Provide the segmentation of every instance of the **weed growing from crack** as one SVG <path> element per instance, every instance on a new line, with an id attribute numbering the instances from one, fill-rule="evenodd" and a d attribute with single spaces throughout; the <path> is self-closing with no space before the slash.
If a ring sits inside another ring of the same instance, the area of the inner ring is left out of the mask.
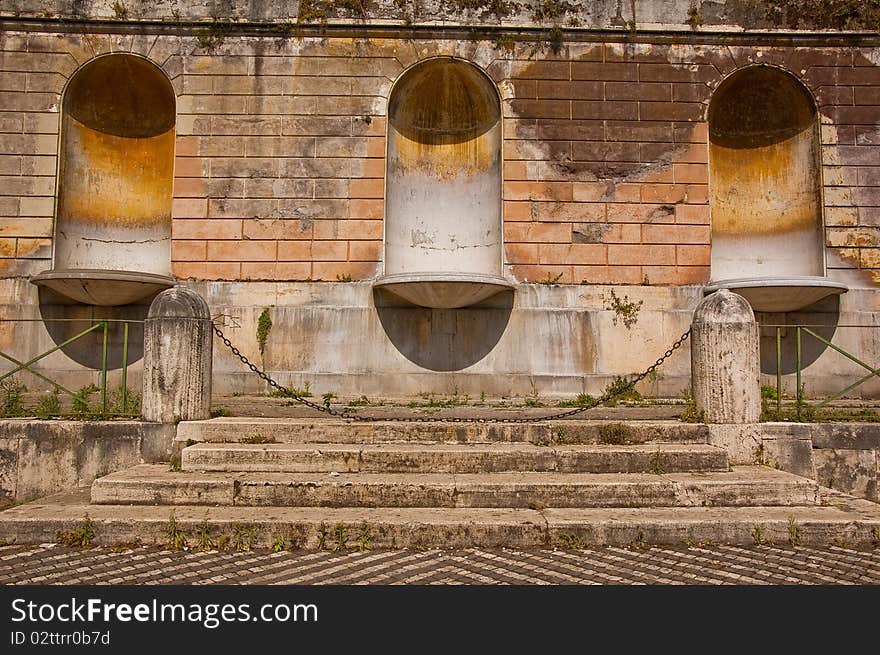
<path id="1" fill-rule="evenodd" d="M 206 519 L 199 527 L 197 534 L 197 539 L 196 550 L 202 552 L 213 550 L 216 546 L 211 534 L 210 528 Z"/>
<path id="2" fill-rule="evenodd" d="M 347 528 L 341 524 L 337 524 L 333 530 L 333 544 L 332 551 L 336 552 L 344 550 L 348 547 L 349 535 Z"/>
<path id="3" fill-rule="evenodd" d="M 168 524 L 166 528 L 167 544 L 169 550 L 178 551 L 185 549 L 187 545 L 187 534 L 178 526 L 174 512 L 173 510 L 170 514 Z"/>
<path id="4" fill-rule="evenodd" d="M 756 546 L 764 545 L 769 543 L 769 540 L 767 536 L 765 526 L 762 524 L 756 524 L 753 529 L 751 534 L 753 541 Z"/>
<path id="5" fill-rule="evenodd" d="M 256 528 L 252 526 L 245 526 L 236 524 L 233 526 L 232 549 L 238 552 L 244 552 L 252 550 L 256 536 Z"/>
<path id="6" fill-rule="evenodd" d="M 637 535 L 633 540 L 628 543 L 626 547 L 631 550 L 638 550 L 643 551 L 651 549 L 651 544 L 645 540 L 643 532 L 639 531 Z"/>
<path id="7" fill-rule="evenodd" d="M 650 460 L 648 472 L 655 475 L 662 475 L 666 473 L 666 468 L 665 455 L 662 450 L 657 450 L 652 456 Z"/>
<path id="8" fill-rule="evenodd" d="M 550 272 L 548 272 L 546 278 L 538 281 L 538 283 L 544 285 L 548 286 L 557 285 L 563 277 L 563 273 L 559 273 L 557 276 L 552 276 Z"/>
<path id="9" fill-rule="evenodd" d="M 609 292 L 611 297 L 610 306 L 605 308 L 614 312 L 613 323 L 616 326 L 619 320 L 623 325 L 629 331 L 639 320 L 639 313 L 644 301 L 640 300 L 636 302 L 630 301 L 628 296 L 624 294 L 623 298 L 618 297 L 613 289 Z"/>
<path id="10" fill-rule="evenodd" d="M 271 319 L 269 309 L 265 307 L 259 317 L 257 325 L 256 336 L 259 346 L 260 354 L 263 355 L 268 337 L 273 324 Z"/>
<path id="11" fill-rule="evenodd" d="M 329 535 L 329 529 L 327 525 L 322 521 L 319 525 L 317 529 L 317 546 L 318 550 L 327 550 L 327 539 Z"/>
<path id="12" fill-rule="evenodd" d="M 615 376 L 612 382 L 608 384 L 603 393 L 603 396 L 608 396 L 608 400 L 603 403 L 607 407 L 612 407 L 617 405 L 620 400 L 641 400 L 642 396 L 631 384 L 628 376 Z"/>
<path id="13" fill-rule="evenodd" d="M 357 547 L 361 553 L 372 550 L 373 540 L 373 536 L 369 526 L 365 521 L 359 527 L 356 538 Z"/>
<path id="14" fill-rule="evenodd" d="M 705 412 L 698 409 L 696 401 L 693 395 L 688 391 L 685 396 L 685 400 L 684 409 L 679 417 L 680 421 L 688 423 L 703 423 L 705 420 Z"/>
<path id="15" fill-rule="evenodd" d="M 793 516 L 788 518 L 789 544 L 793 547 L 801 546 L 801 529 L 797 524 Z"/>
<path id="16" fill-rule="evenodd" d="M 86 513 L 83 523 L 78 527 L 65 531 L 58 531 L 56 538 L 58 544 L 64 546 L 85 548 L 91 545 L 95 537 L 94 527 L 90 517 Z"/>
<path id="17" fill-rule="evenodd" d="M 557 537 L 557 542 L 559 547 L 564 550 L 585 550 L 586 544 L 579 535 L 572 533 L 560 533 Z"/>
<path id="18" fill-rule="evenodd" d="M 72 413 L 77 418 L 83 419 L 93 417 L 96 413 L 92 407 L 91 402 L 91 396 L 100 389 L 94 384 L 89 384 L 77 390 L 72 399 Z"/>

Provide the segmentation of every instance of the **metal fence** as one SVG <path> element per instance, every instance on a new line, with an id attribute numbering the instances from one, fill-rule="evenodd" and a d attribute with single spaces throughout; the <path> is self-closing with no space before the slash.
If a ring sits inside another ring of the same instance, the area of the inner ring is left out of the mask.
<path id="1" fill-rule="evenodd" d="M 0 357 L 16 365 L 12 369 L 0 374 L 0 383 L 17 374 L 24 371 L 51 385 L 55 389 L 75 398 L 79 393 L 68 388 L 56 380 L 51 379 L 45 372 L 34 370 L 33 366 L 51 354 L 66 348 L 90 335 L 97 333 L 101 335 L 101 349 L 98 390 L 100 394 L 100 403 L 101 413 L 105 415 L 115 413 L 127 416 L 130 399 L 127 386 L 130 347 L 130 325 L 143 325 L 143 320 L 119 319 L 102 319 L 98 320 L 84 318 L 60 319 L 39 319 L 0 319 L 0 323 L 34 323 L 53 324 L 67 324 L 84 323 L 89 324 L 86 328 L 65 339 L 53 347 L 25 361 L 20 360 L 11 354 L 0 350 Z M 110 332 L 116 329 L 121 329 L 122 350 L 121 355 L 121 385 L 120 411 L 111 412 L 108 403 L 108 377 Z M 94 372 L 85 368 L 83 374 L 93 378 Z"/>
<path id="2" fill-rule="evenodd" d="M 795 335 L 794 342 L 795 357 L 794 366 L 796 378 L 796 400 L 797 416 L 800 418 L 805 403 L 804 380 L 804 371 L 810 363 L 805 362 L 804 353 L 804 345 L 808 339 L 814 340 L 823 346 L 834 351 L 867 371 L 867 373 L 839 391 L 831 394 L 811 406 L 815 408 L 826 407 L 829 403 L 844 397 L 855 389 L 874 377 L 880 378 L 880 370 L 863 361 L 855 355 L 821 335 L 818 331 L 845 329 L 878 330 L 878 326 L 870 325 L 831 325 L 792 324 L 788 325 L 760 325 L 762 329 L 775 329 L 776 410 L 781 413 L 783 390 L 783 330 L 794 330 Z"/>

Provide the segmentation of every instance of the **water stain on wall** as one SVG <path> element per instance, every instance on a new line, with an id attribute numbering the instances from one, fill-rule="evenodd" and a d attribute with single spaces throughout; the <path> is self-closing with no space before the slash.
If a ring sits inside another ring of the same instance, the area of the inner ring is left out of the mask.
<path id="1" fill-rule="evenodd" d="M 500 118 L 500 109 L 497 96 L 491 86 L 479 78 L 471 65 L 449 60 L 443 65 L 420 65 L 408 73 L 396 88 L 389 107 L 389 115 L 396 143 L 397 157 L 393 163 L 396 171 L 404 172 L 414 169 L 442 179 L 463 175 L 470 176 L 487 171 L 495 164 L 498 149 L 489 133 L 497 124 Z"/>
<path id="2" fill-rule="evenodd" d="M 166 76 L 151 62 L 133 55 L 113 54 L 95 59 L 78 71 L 69 84 L 63 104 L 61 157 L 56 228 L 55 268 L 134 270 L 167 274 L 170 268 L 170 232 L 175 136 L 175 107 L 174 92 Z"/>
<path id="3" fill-rule="evenodd" d="M 517 118 L 516 137 L 532 144 L 541 150 L 557 178 L 587 181 L 606 181 L 609 185 L 608 201 L 612 201 L 616 183 L 636 181 L 649 181 L 650 176 L 671 166 L 676 156 L 691 148 L 690 139 L 681 134 L 678 139 L 674 139 L 672 129 L 668 130 L 669 139 L 632 140 L 621 141 L 617 135 L 607 129 L 608 124 L 622 121 L 637 122 L 637 115 L 604 116 L 600 115 L 578 119 L 567 117 L 551 118 Z M 536 61 L 521 70 L 512 81 L 515 107 L 517 101 L 536 102 L 540 112 L 542 99 L 536 99 L 535 81 L 545 75 L 546 61 Z M 675 122 L 679 124 L 693 123 L 695 128 L 703 119 L 704 108 L 711 94 L 711 87 L 705 86 L 702 95 L 690 97 L 688 102 L 676 104 Z M 583 151 L 596 157 L 590 160 L 580 159 L 573 144 L 586 142 L 590 146 Z M 573 61 L 590 61 L 597 58 L 596 48 L 592 48 Z M 626 103 L 634 107 L 639 98 L 636 93 L 631 100 L 604 100 L 609 105 Z M 652 125 L 669 126 L 673 120 L 653 122 L 645 121 L 641 126 L 649 129 Z M 655 57 L 666 57 L 666 48 L 654 47 Z M 573 85 L 571 95 L 576 97 L 577 93 Z M 622 62 L 612 62 L 610 66 L 618 66 Z M 552 99 L 546 98 L 547 103 L 553 103 Z"/>

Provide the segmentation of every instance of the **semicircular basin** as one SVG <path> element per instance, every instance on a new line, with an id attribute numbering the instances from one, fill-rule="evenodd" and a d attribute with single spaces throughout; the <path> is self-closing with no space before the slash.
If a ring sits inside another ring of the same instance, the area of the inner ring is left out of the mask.
<path id="1" fill-rule="evenodd" d="M 730 279 L 712 282 L 703 289 L 706 295 L 723 288 L 729 289 L 748 299 L 754 311 L 777 313 L 797 311 L 809 306 L 828 296 L 846 293 L 849 288 L 844 284 L 824 277 L 804 276 L 793 276 L 777 277 L 767 276 Z"/>
<path id="2" fill-rule="evenodd" d="M 29 280 L 35 285 L 47 288 L 73 301 L 88 305 L 111 306 L 127 305 L 142 300 L 175 285 L 174 278 L 154 273 L 89 269 L 58 269 L 41 272 Z"/>
<path id="3" fill-rule="evenodd" d="M 461 308 L 476 304 L 502 291 L 514 288 L 514 284 L 502 277 L 494 275 L 473 273 L 428 272 L 426 273 L 402 273 L 383 276 L 374 281 L 374 288 L 381 288 L 415 305 L 431 308 L 442 309 Z"/>

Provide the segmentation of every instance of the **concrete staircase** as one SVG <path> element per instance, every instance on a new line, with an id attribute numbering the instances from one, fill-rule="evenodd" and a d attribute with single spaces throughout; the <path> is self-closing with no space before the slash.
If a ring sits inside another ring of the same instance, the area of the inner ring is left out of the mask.
<path id="1" fill-rule="evenodd" d="M 190 543 L 246 533 L 253 544 L 346 548 L 358 543 L 362 547 L 529 547 L 663 543 L 824 543 L 871 544 L 880 534 L 880 506 L 820 488 L 815 481 L 763 466 L 730 466 L 726 451 L 707 444 L 706 426 L 667 421 L 561 421 L 535 424 L 351 422 L 319 419 L 222 418 L 179 424 L 180 471 L 165 465 L 140 465 L 95 480 L 88 498 L 68 496 L 24 512 L 25 506 L 4 512 L 0 535 L 14 528 L 38 541 L 74 526 L 88 513 L 100 541 L 166 542 L 170 530 L 184 531 Z"/>

